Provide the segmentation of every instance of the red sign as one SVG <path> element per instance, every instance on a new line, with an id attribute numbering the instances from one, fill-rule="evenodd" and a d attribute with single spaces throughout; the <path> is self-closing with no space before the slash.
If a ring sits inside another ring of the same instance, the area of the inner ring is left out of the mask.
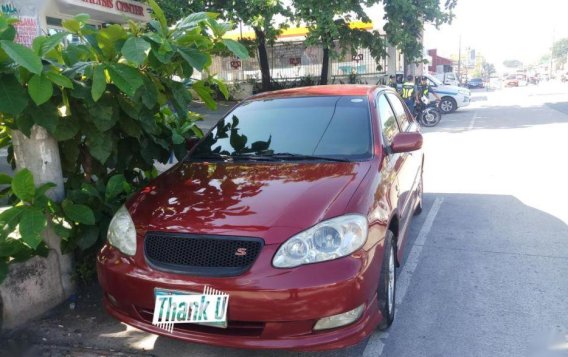
<path id="1" fill-rule="evenodd" d="M 231 60 L 230 64 L 231 68 L 235 69 L 239 69 L 240 68 L 242 64 L 240 60 Z"/>
<path id="2" fill-rule="evenodd" d="M 301 57 L 295 57 L 293 58 L 289 58 L 289 62 L 290 64 L 295 66 L 301 64 Z"/>
<path id="3" fill-rule="evenodd" d="M 34 17 L 20 16 L 18 22 L 14 26 L 17 32 L 15 42 L 26 46 L 31 47 L 33 41 L 38 35 L 38 28 L 39 30 L 37 19 Z"/>

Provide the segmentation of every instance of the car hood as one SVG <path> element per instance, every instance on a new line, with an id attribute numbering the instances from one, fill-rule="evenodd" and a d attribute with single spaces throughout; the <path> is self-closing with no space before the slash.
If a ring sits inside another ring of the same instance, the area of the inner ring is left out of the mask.
<path id="1" fill-rule="evenodd" d="M 130 200 L 127 206 L 132 216 L 139 234 L 149 231 L 160 231 L 239 236 L 249 236 L 263 238 L 267 244 L 278 243 L 324 219 L 344 214 L 348 202 L 371 166 L 368 162 L 344 162 L 262 163 L 187 162 L 178 165 L 162 175 Z"/>

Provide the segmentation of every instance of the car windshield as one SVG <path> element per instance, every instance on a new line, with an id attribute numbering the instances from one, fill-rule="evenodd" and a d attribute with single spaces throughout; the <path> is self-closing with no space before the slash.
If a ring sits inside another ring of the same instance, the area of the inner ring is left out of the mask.
<path id="1" fill-rule="evenodd" d="M 443 85 L 443 82 L 437 78 L 435 77 L 428 77 L 429 79 L 437 85 Z"/>
<path id="2" fill-rule="evenodd" d="M 370 158 L 372 145 L 369 106 L 365 96 L 318 96 L 310 97 L 254 100 L 243 103 L 221 120 L 200 144 L 196 148 L 190 158 L 194 159 L 219 157 L 223 158 L 236 157 L 253 159 L 257 157 L 287 159 L 292 160 L 300 156 L 319 158 L 332 158 L 350 160 L 358 160 Z"/>

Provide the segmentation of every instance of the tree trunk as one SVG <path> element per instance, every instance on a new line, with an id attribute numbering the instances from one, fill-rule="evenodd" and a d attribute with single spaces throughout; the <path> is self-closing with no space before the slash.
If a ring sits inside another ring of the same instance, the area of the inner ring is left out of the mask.
<path id="1" fill-rule="evenodd" d="M 329 63 L 329 52 L 330 52 L 329 48 L 324 48 L 323 51 L 323 60 L 321 74 L 320 85 L 327 85 L 328 83 Z"/>
<path id="2" fill-rule="evenodd" d="M 271 91 L 271 84 L 270 71 L 266 47 L 266 40 L 265 33 L 259 28 L 254 28 L 254 29 L 258 44 L 259 60 L 260 67 L 262 79 L 262 91 Z"/>

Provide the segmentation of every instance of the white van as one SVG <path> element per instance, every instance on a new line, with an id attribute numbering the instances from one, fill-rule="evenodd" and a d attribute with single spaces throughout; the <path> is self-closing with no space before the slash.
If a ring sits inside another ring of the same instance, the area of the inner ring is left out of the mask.
<path id="1" fill-rule="evenodd" d="M 469 89 L 464 88 L 453 85 L 446 85 L 436 77 L 428 74 L 424 75 L 429 79 L 429 83 L 432 88 L 432 91 L 436 93 L 441 99 L 440 108 L 444 114 L 451 113 L 461 107 L 464 107 L 470 104 L 471 93 Z"/>
<path id="2" fill-rule="evenodd" d="M 456 74 L 452 72 L 448 72 L 446 73 L 436 73 L 434 76 L 440 80 L 440 81 L 446 85 L 448 85 L 459 86 L 459 82 Z"/>

